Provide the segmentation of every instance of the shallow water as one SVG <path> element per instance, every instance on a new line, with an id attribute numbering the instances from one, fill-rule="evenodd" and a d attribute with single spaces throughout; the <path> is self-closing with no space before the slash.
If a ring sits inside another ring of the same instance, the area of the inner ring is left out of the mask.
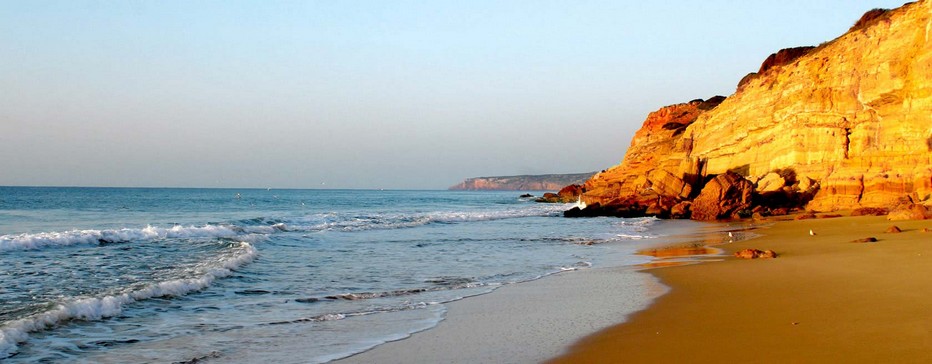
<path id="1" fill-rule="evenodd" d="M 19 188 L 4 187 L 0 189 L 0 333 L 0 356 L 11 362 L 165 362 L 209 358 L 214 361 L 235 361 L 245 357 L 277 357 L 279 362 L 325 362 L 437 325 L 445 309 L 444 303 L 559 272 L 595 266 L 637 265 L 650 259 L 633 253 L 664 231 L 655 219 L 563 219 L 560 213 L 572 205 L 540 204 L 519 197 L 520 192 L 386 191 L 203 189 Z M 298 342 L 303 351 L 298 357 L 275 354 L 275 346 Z"/>

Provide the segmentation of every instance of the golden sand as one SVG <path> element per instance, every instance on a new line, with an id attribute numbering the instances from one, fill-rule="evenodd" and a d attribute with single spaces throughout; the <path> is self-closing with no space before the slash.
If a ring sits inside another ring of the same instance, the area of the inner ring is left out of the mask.
<path id="1" fill-rule="evenodd" d="M 779 363 L 878 362 L 932 362 L 932 234 L 924 230 L 932 227 L 932 221 L 889 222 L 883 217 L 843 217 L 839 218 L 777 222 L 758 231 L 764 236 L 746 241 L 718 246 L 728 255 L 722 261 L 681 265 L 649 270 L 673 289 L 649 308 L 632 316 L 629 321 L 585 338 L 572 347 L 569 354 L 553 359 L 553 363 L 633 363 L 656 362 L 724 363 L 767 362 Z M 729 255 L 743 248 L 772 249 L 780 255 L 777 259 L 741 260 Z M 902 229 L 902 233 L 885 233 L 892 224 Z M 852 242 L 873 236 L 879 241 L 872 243 Z"/>

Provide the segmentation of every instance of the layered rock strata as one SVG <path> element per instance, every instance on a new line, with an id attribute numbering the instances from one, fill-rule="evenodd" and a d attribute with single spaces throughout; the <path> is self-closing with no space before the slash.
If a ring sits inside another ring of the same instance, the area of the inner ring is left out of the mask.
<path id="1" fill-rule="evenodd" d="M 746 77 L 735 94 L 720 102 L 694 102 L 666 107 L 650 114 L 635 136 L 621 164 L 593 176 L 584 185 L 583 201 L 591 205 L 657 205 L 662 210 L 693 199 L 710 179 L 730 171 L 742 176 L 755 187 L 755 200 L 769 205 L 792 202 L 812 210 L 827 211 L 868 207 L 889 208 L 904 202 L 928 204 L 932 190 L 932 43 L 932 1 L 924 0 L 889 11 L 871 10 L 847 34 L 815 48 L 796 48 L 771 55 L 754 77 Z"/>

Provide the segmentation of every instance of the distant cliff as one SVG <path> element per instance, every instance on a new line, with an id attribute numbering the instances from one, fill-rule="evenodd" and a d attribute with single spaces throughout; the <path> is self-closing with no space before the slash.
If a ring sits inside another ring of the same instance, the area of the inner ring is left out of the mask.
<path id="1" fill-rule="evenodd" d="M 591 173 L 568 174 L 527 175 L 515 176 L 482 177 L 470 178 L 460 183 L 449 188 L 451 190 L 505 190 L 528 191 L 557 191 L 565 186 L 573 184 L 581 184 L 596 173 L 592 172 Z"/>
<path id="2" fill-rule="evenodd" d="M 622 163 L 592 177 L 584 185 L 584 202 L 624 210 L 616 215 L 657 214 L 671 216 L 688 216 L 690 208 L 722 207 L 719 211 L 702 211 L 700 219 L 720 218 L 747 214 L 760 205 L 773 202 L 771 208 L 789 202 L 811 210 L 826 211 L 872 207 L 888 208 L 902 203 L 930 204 L 932 192 L 932 42 L 932 0 L 923 0 L 891 10 L 871 10 L 845 34 L 820 46 L 790 48 L 771 55 L 758 70 L 740 81 L 737 92 L 725 99 L 717 98 L 664 107 L 650 115 L 635 136 Z M 724 209 L 728 195 L 746 200 Z"/>

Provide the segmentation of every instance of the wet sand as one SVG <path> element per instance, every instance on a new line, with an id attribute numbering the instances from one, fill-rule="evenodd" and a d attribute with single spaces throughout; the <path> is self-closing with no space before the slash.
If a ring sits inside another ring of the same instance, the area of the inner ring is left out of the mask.
<path id="1" fill-rule="evenodd" d="M 932 229 L 932 221 L 888 221 L 883 217 L 842 217 L 778 222 L 759 231 L 763 236 L 750 240 L 718 246 L 728 254 L 744 248 L 771 249 L 781 255 L 776 259 L 744 260 L 728 257 L 722 261 L 660 268 L 648 270 L 672 289 L 646 310 L 634 314 L 625 322 L 586 337 L 570 348 L 569 354 L 553 359 L 552 363 L 635 363 L 654 362 L 727 363 L 738 362 L 811 363 L 838 362 L 928 362 L 932 356 L 932 232 L 924 232 L 923 228 Z M 876 243 L 851 242 L 866 237 L 876 237 Z M 893 224 L 902 229 L 902 233 L 884 233 Z"/>
<path id="2" fill-rule="evenodd" d="M 408 338 L 378 346 L 373 349 L 335 362 L 340 364 L 349 363 L 532 363 L 541 362 L 560 354 L 572 343 L 584 336 L 609 327 L 633 312 L 646 308 L 648 302 L 644 296 L 657 297 L 667 290 L 653 276 L 628 268 L 587 269 L 558 274 L 534 281 L 505 286 L 489 294 L 473 297 L 450 303 L 445 319 L 434 328 L 417 333 Z"/>
<path id="3" fill-rule="evenodd" d="M 657 298 L 669 290 L 653 275 L 636 266 L 627 265 L 618 267 L 588 268 L 552 275 L 535 281 L 506 285 L 490 293 L 446 304 L 448 309 L 443 320 L 434 328 L 416 333 L 407 338 L 377 346 L 368 351 L 336 361 L 341 364 L 348 363 L 539 363 L 566 352 L 568 347 L 582 338 L 617 324 L 633 313 L 645 309 Z M 719 253 L 719 249 L 703 247 L 708 244 L 718 244 L 728 240 L 722 229 L 740 230 L 748 224 L 699 224 L 684 220 L 656 227 L 657 238 L 636 242 L 645 250 L 645 254 L 663 258 L 659 264 L 683 264 L 683 253 L 694 254 Z M 736 239 L 747 233 L 736 232 Z"/>
<path id="4" fill-rule="evenodd" d="M 552 275 L 538 280 L 505 286 L 489 294 L 477 296 L 446 304 L 448 308 L 443 320 L 434 328 L 419 332 L 403 339 L 377 346 L 365 352 L 335 361 L 341 364 L 350 363 L 539 363 L 565 353 L 569 346 L 587 336 L 622 322 L 631 314 L 649 307 L 652 301 L 669 290 L 653 275 L 643 271 L 643 266 L 626 266 L 586 269 Z M 705 247 L 733 240 L 722 231 L 735 230 L 735 239 L 747 238 L 749 223 L 715 224 L 699 224 L 684 220 L 657 228 L 657 238 L 639 242 L 643 255 L 653 256 L 656 260 L 648 265 L 659 266 L 690 264 L 702 259 L 718 260 L 722 257 L 697 258 L 690 255 L 722 253 L 720 249 Z"/>

